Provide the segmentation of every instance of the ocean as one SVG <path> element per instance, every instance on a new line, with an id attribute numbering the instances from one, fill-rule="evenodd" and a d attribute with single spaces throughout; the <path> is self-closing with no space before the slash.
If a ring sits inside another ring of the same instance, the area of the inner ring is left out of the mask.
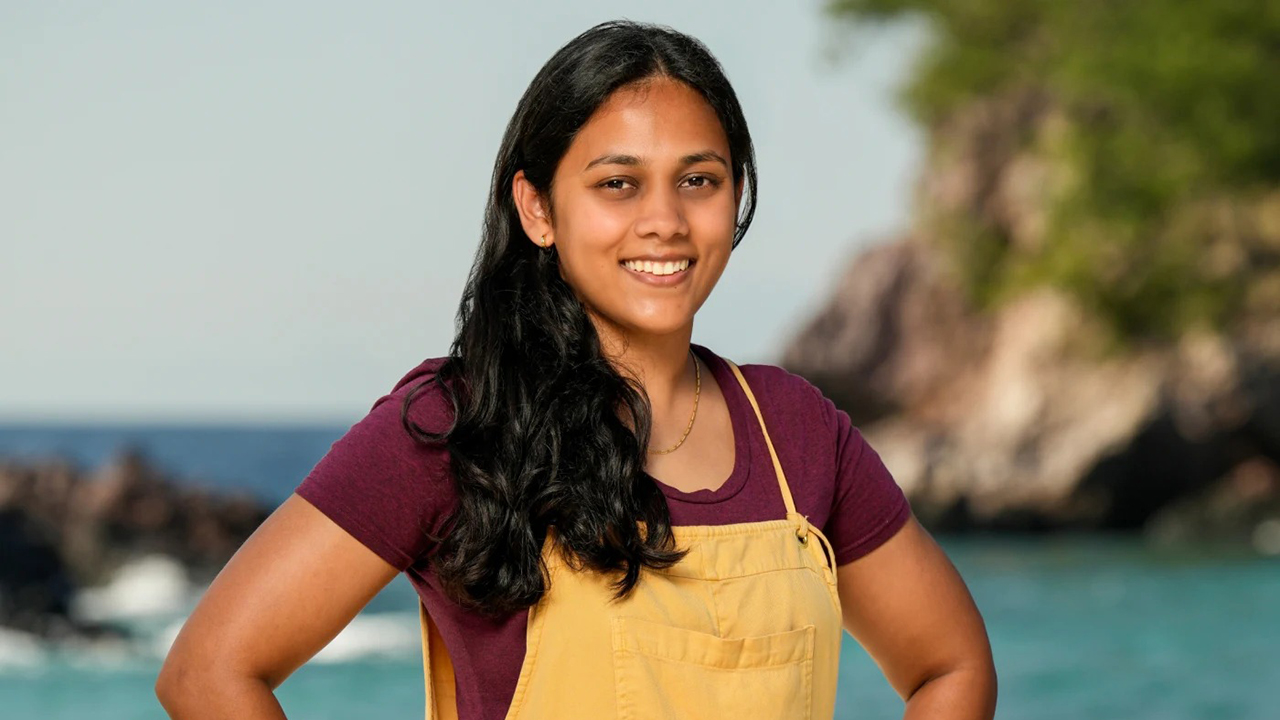
<path id="1" fill-rule="evenodd" d="M 999 718 L 1045 720 L 1280 720 L 1280 558 L 1230 546 L 1151 547 L 1137 537 L 1096 535 L 937 537 L 967 583 L 987 623 L 999 676 Z M 87 615 L 123 624 L 135 631 L 136 639 L 122 645 L 56 650 L 20 633 L 0 629 L 0 719 L 122 719 L 166 718 L 151 689 L 171 639 L 203 589 L 187 582 L 181 567 L 163 557 L 150 557 L 125 567 L 110 586 L 83 593 L 76 606 Z M 0 458 L 60 455 L 94 468 L 125 444 L 140 446 L 160 467 L 195 484 L 249 490 L 271 504 L 281 502 L 345 430 L 345 426 L 93 425 L 10 425 L 0 425 Z M 327 647 L 275 691 L 289 717 L 322 719 L 422 717 L 423 693 L 416 601 L 407 579 L 397 578 Z M 842 720 L 885 720 L 902 717 L 903 705 L 864 650 L 846 634 L 836 717 Z"/>

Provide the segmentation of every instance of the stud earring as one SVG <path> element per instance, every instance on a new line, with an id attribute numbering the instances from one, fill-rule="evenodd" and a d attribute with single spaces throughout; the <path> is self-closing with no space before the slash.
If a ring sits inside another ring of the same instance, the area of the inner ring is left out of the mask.
<path id="1" fill-rule="evenodd" d="M 548 247 L 546 238 L 545 234 L 540 237 L 539 243 L 542 248 L 545 249 Z"/>

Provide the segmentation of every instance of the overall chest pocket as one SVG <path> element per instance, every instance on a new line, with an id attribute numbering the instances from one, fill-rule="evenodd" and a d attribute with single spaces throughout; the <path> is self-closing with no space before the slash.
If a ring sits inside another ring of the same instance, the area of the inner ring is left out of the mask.
<path id="1" fill-rule="evenodd" d="M 612 641 L 619 720 L 745 720 L 749 718 L 769 718 L 773 720 L 809 720 L 811 714 L 815 626 L 811 624 L 778 633 L 748 637 L 726 638 L 633 617 L 618 616 L 612 619 Z"/>

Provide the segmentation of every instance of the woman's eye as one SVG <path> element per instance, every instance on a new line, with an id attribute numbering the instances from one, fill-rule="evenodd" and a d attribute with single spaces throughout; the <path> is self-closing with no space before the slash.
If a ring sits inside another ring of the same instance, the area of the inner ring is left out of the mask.
<path id="1" fill-rule="evenodd" d="M 688 178 L 686 182 L 690 182 L 690 188 L 699 189 L 710 187 L 716 187 L 720 184 L 719 180 L 712 176 L 704 175 L 696 175 Z M 596 187 L 614 191 L 620 191 L 625 189 L 625 186 L 631 184 L 628 180 L 620 178 L 614 178 L 599 183 Z"/>

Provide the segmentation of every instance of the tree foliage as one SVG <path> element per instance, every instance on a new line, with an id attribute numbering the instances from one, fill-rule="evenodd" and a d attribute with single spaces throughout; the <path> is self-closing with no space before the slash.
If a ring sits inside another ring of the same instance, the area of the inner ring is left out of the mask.
<path id="1" fill-rule="evenodd" d="M 931 29 L 930 39 L 900 96 L 909 114 L 929 130 L 934 152 L 956 142 L 956 119 L 976 107 L 1032 93 L 1046 101 L 1030 130 L 1014 138 L 1018 151 L 1052 166 L 1039 195 L 1047 222 L 1034 243 L 1016 242 L 1009 229 L 972 210 L 943 213 L 935 232 L 954 254 L 977 298 L 993 303 L 1030 285 L 1050 283 L 1067 289 L 1126 337 L 1173 335 L 1193 325 L 1223 326 L 1245 312 L 1276 301 L 1280 277 L 1280 53 L 1280 3 L 1270 0 L 1076 0 L 833 0 L 825 7 L 830 16 L 862 25 L 922 17 Z"/>

